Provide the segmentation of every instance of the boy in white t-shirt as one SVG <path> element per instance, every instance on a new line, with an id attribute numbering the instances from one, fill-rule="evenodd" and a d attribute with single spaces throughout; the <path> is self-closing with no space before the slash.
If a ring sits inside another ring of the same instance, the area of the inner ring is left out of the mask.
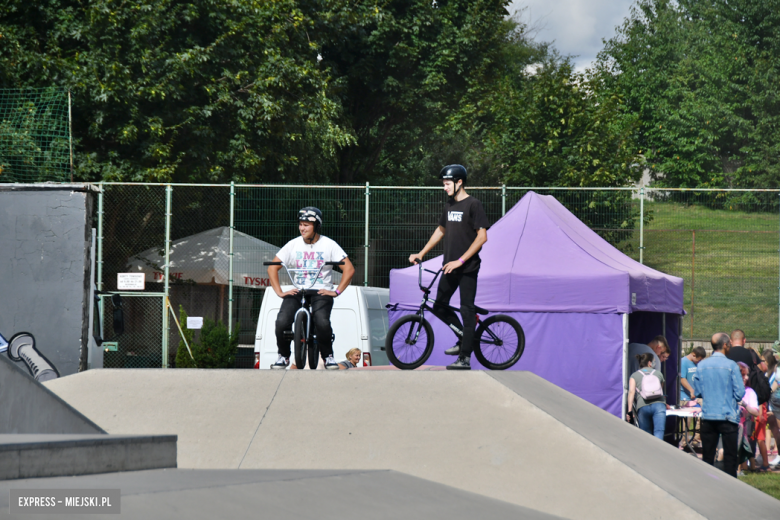
<path id="1" fill-rule="evenodd" d="M 337 288 L 331 282 L 332 266 L 324 266 L 316 280 L 311 279 L 317 275 L 317 271 L 291 273 L 296 278 L 295 282 L 300 286 L 309 287 L 317 292 L 311 295 L 312 318 L 316 326 L 319 349 L 327 369 L 337 370 L 338 366 L 333 357 L 330 317 L 333 306 L 333 298 L 338 297 L 350 283 L 355 271 L 354 267 L 341 247 L 335 241 L 319 234 L 323 222 L 321 210 L 313 207 L 305 207 L 298 212 L 299 230 L 301 236 L 290 241 L 279 251 L 273 261 L 283 263 L 288 269 L 303 268 L 319 269 L 326 262 L 343 262 L 341 280 Z M 291 329 L 296 311 L 301 308 L 301 301 L 296 288 L 286 291 L 281 290 L 278 273 L 282 266 L 269 266 L 268 271 L 270 283 L 274 291 L 283 301 L 277 317 L 275 328 L 279 356 L 277 362 L 270 368 L 277 369 L 286 369 L 289 365 L 289 360 L 291 353 L 291 341 L 284 339 L 284 331 Z"/>

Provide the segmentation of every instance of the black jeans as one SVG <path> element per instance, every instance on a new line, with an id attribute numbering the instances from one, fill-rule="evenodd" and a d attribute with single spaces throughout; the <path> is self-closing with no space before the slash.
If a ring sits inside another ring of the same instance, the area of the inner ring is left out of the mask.
<path id="1" fill-rule="evenodd" d="M 701 419 L 701 435 L 703 455 L 701 460 L 713 466 L 716 454 L 719 436 L 722 436 L 724 453 L 724 471 L 728 474 L 736 478 L 737 474 L 738 460 L 738 425 L 728 421 L 707 420 Z"/>
<path id="2" fill-rule="evenodd" d="M 330 321 L 330 317 L 334 302 L 331 296 L 315 294 L 309 296 L 311 303 L 312 322 L 316 329 L 317 341 L 321 355 L 323 359 L 333 355 L 332 344 L 332 329 Z M 291 341 L 284 339 L 284 331 L 292 329 L 295 314 L 301 307 L 301 299 L 300 295 L 285 296 L 277 316 L 275 327 L 275 332 L 277 340 L 278 353 L 288 359 L 291 354 Z"/>
<path id="3" fill-rule="evenodd" d="M 478 270 L 466 274 L 457 269 L 449 274 L 442 274 L 439 283 L 436 298 L 436 302 L 433 307 L 434 314 L 451 327 L 455 326 L 463 331 L 463 338 L 457 338 L 461 341 L 460 356 L 469 357 L 473 351 L 473 340 L 476 323 L 475 298 L 477 287 Z M 460 287 L 461 315 L 463 319 L 462 325 L 456 313 L 447 307 L 454 293 Z"/>

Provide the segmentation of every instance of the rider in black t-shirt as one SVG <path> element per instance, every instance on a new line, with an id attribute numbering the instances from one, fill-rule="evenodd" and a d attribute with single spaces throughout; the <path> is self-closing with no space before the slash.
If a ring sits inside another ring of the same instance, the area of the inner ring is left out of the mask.
<path id="1" fill-rule="evenodd" d="M 476 323 L 475 298 L 477 287 L 477 278 L 481 261 L 478 254 L 483 244 L 487 242 L 487 230 L 489 223 L 480 201 L 468 195 L 464 187 L 467 176 L 467 170 L 461 165 L 451 165 L 443 168 L 439 176 L 449 197 L 437 228 L 423 249 L 417 254 L 410 255 L 409 259 L 410 263 L 420 260 L 443 238 L 445 238 L 444 248 L 443 269 L 444 273 L 440 280 L 433 313 L 444 318 L 445 323 L 463 330 L 463 335 L 455 346 L 444 352 L 449 355 L 458 355 L 457 361 L 446 368 L 470 370 L 470 357 L 473 350 L 473 339 Z M 454 292 L 460 287 L 462 326 L 456 313 L 450 311 L 447 307 Z"/>

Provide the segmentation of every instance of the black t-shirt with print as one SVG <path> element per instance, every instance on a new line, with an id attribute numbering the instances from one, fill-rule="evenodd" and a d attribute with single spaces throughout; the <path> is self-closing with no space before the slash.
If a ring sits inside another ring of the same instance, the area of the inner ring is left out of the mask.
<path id="1" fill-rule="evenodd" d="M 469 248 L 474 241 L 480 228 L 488 229 L 489 223 L 481 202 L 473 197 L 469 196 L 459 202 L 450 197 L 438 224 L 445 229 L 444 246 L 444 263 L 459 259 Z M 463 272 L 471 272 L 479 269 L 481 261 L 478 252 L 463 264 Z"/>

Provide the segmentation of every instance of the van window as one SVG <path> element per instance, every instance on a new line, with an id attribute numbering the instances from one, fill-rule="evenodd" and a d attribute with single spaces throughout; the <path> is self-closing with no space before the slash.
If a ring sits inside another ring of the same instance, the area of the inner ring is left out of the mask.
<path id="1" fill-rule="evenodd" d="M 386 309 L 373 309 L 369 308 L 368 312 L 370 332 L 370 345 L 371 351 L 376 351 L 385 346 L 385 341 L 388 328 L 388 313 Z"/>

